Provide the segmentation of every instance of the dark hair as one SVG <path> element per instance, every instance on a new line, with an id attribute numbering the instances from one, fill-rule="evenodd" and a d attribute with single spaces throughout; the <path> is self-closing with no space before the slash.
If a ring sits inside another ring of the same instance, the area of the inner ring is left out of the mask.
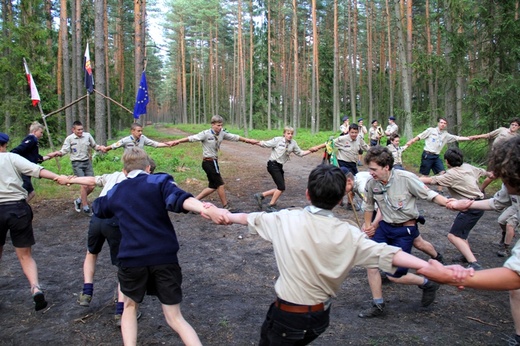
<path id="1" fill-rule="evenodd" d="M 463 163 L 463 154 L 461 150 L 457 147 L 453 147 L 448 149 L 447 149 L 444 155 L 444 159 L 447 160 L 448 164 L 453 167 L 458 167 L 462 165 Z"/>
<path id="2" fill-rule="evenodd" d="M 133 130 L 137 128 L 138 127 L 142 127 L 140 128 L 144 127 L 140 124 L 141 123 L 136 122 L 132 123 L 131 128 L 131 130 Z"/>
<path id="3" fill-rule="evenodd" d="M 366 155 L 364 160 L 367 165 L 373 162 L 382 167 L 389 166 L 389 170 L 393 168 L 394 160 L 393 156 L 389 149 L 379 145 L 375 145 L 377 146 L 370 147 Z"/>
<path id="4" fill-rule="evenodd" d="M 515 123 L 520 126 L 520 120 L 517 116 L 516 118 L 514 118 L 508 123 L 510 124 Z"/>
<path id="5" fill-rule="evenodd" d="M 379 120 L 375 119 L 371 121 L 371 124 L 373 124 Z"/>
<path id="6" fill-rule="evenodd" d="M 84 125 L 80 122 L 82 121 L 77 120 L 73 122 L 73 127 L 78 126 L 82 126 Z"/>
<path id="7" fill-rule="evenodd" d="M 437 120 L 440 122 L 442 120 L 446 122 L 447 124 L 448 122 L 448 120 L 444 117 L 442 117 Z"/>
<path id="8" fill-rule="evenodd" d="M 352 124 L 348 126 L 350 127 L 349 128 L 348 131 L 353 130 L 359 131 L 359 126 L 356 124 Z"/>
<path id="9" fill-rule="evenodd" d="M 390 135 L 389 139 L 390 141 L 394 141 L 396 137 L 397 138 L 399 138 L 401 137 L 397 134 L 394 134 Z"/>
<path id="10" fill-rule="evenodd" d="M 514 136 L 514 137 L 500 142 L 494 145 L 490 155 L 488 168 L 497 178 L 501 178 L 504 183 L 516 189 L 520 189 L 520 136 Z"/>
<path id="11" fill-rule="evenodd" d="M 322 164 L 313 169 L 309 175 L 307 189 L 312 205 L 324 209 L 331 210 L 338 204 L 345 194 L 346 182 L 345 175 L 341 170 L 341 169 L 335 166 Z"/>

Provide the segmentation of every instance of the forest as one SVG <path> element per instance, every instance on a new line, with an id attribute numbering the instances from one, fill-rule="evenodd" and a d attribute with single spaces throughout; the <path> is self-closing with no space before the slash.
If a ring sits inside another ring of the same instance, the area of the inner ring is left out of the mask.
<path id="1" fill-rule="evenodd" d="M 31 121 L 45 118 L 55 141 L 63 140 L 75 120 L 81 120 L 99 143 L 104 143 L 118 131 L 133 122 L 132 110 L 142 72 L 146 71 L 150 101 L 145 115 L 138 121 L 145 123 L 207 123 L 213 114 L 221 114 L 228 123 L 247 131 L 253 129 L 275 129 L 288 125 L 316 132 L 338 130 L 341 116 L 348 115 L 353 122 L 362 117 L 368 125 L 373 118 L 386 125 L 388 116 L 395 116 L 405 138 L 435 123 L 440 115 L 448 119 L 450 132 L 460 134 L 483 133 L 505 124 L 518 113 L 520 82 L 520 41 L 519 0 L 227 0 L 136 0 L 132 2 L 125 0 L 2 0 L 1 10 L 0 67 L 2 101 L 0 105 L 0 129 L 14 136 L 24 136 Z M 22 59 L 27 62 L 41 98 L 40 109 L 32 104 Z M 84 84 L 85 53 L 88 43 L 95 85 L 90 95 Z M 149 34 L 151 20 L 158 23 L 165 41 L 156 43 Z"/>

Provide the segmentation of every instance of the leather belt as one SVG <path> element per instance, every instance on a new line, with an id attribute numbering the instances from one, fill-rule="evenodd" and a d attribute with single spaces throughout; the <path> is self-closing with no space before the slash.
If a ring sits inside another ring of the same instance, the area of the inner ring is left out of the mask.
<path id="1" fill-rule="evenodd" d="M 218 160 L 210 157 L 206 157 L 202 159 L 204 160 L 202 161 L 215 161 Z"/>
<path id="2" fill-rule="evenodd" d="M 431 155 L 439 155 L 437 154 L 436 153 L 424 150 L 425 153 Z"/>
<path id="3" fill-rule="evenodd" d="M 415 226 L 416 224 L 416 220 L 414 219 L 412 219 L 402 223 L 387 223 L 391 226 L 396 227 Z"/>
<path id="4" fill-rule="evenodd" d="M 27 203 L 25 199 L 21 199 L 23 200 L 14 201 L 2 202 L 0 202 L 0 206 L 6 206 L 20 204 L 24 203 L 23 204 Z"/>
<path id="5" fill-rule="evenodd" d="M 276 307 L 283 311 L 293 313 L 302 313 L 317 312 L 324 311 L 325 307 L 323 303 L 321 303 L 314 305 L 306 305 L 288 304 L 280 299 L 276 299 L 274 303 Z"/>

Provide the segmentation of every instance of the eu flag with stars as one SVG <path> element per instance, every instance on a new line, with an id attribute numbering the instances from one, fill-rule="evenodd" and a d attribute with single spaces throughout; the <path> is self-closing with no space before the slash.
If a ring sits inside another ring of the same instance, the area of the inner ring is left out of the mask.
<path id="1" fill-rule="evenodd" d="M 140 116 L 147 113 L 146 107 L 149 102 L 149 98 L 147 84 L 145 71 L 143 71 L 142 74 L 139 87 L 136 98 L 136 102 L 134 107 L 134 111 L 133 115 L 135 119 L 139 119 Z"/>

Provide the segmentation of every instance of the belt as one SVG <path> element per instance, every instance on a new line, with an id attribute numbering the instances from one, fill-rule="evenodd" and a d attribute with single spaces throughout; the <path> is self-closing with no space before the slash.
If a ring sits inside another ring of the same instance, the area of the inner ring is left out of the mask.
<path id="1" fill-rule="evenodd" d="M 432 152 L 424 150 L 425 153 L 431 155 L 439 155 L 439 154 Z"/>
<path id="2" fill-rule="evenodd" d="M 402 223 L 387 223 L 391 226 L 396 227 L 415 226 L 416 224 L 416 220 L 414 219 L 412 219 Z"/>
<path id="3" fill-rule="evenodd" d="M 24 199 L 16 201 L 0 202 L 0 206 L 6 206 L 19 204 L 24 203 L 25 205 L 26 201 L 27 200 Z"/>
<path id="4" fill-rule="evenodd" d="M 317 312 L 324 311 L 325 309 L 324 303 L 320 303 L 315 305 L 304 305 L 290 304 L 278 298 L 277 298 L 274 304 L 276 307 L 283 311 L 293 313 L 302 313 Z"/>
<path id="5" fill-rule="evenodd" d="M 216 161 L 218 160 L 210 157 L 206 157 L 202 159 L 204 160 L 202 161 Z"/>

